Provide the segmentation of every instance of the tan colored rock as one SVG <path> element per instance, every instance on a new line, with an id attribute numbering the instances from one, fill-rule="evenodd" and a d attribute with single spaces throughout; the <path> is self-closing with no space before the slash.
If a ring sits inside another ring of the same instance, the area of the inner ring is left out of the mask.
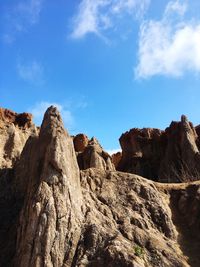
<path id="1" fill-rule="evenodd" d="M 77 154 L 77 158 L 80 170 L 81 169 L 82 170 L 87 169 L 92 167 L 97 168 L 103 170 L 115 170 L 114 164 L 112 163 L 112 159 L 110 155 L 106 152 L 103 149 L 96 138 L 91 138 L 93 139 L 89 140 L 87 147 L 84 148 L 83 152 Z"/>
<path id="2" fill-rule="evenodd" d="M 84 159 L 87 164 L 97 166 L 79 172 L 76 156 L 72 140 L 65 130 L 59 113 L 53 106 L 46 111 L 39 136 L 35 135 L 30 136 L 14 168 L 0 170 L 0 266 L 9 267 L 95 267 L 200 267 L 200 256 L 199 252 L 200 242 L 199 216 L 200 208 L 200 181 L 190 183 L 170 184 L 158 183 L 133 174 L 110 170 L 106 171 L 106 155 L 102 155 L 103 151 L 96 139 L 92 139 L 84 150 L 89 152 Z M 193 140 L 196 144 L 195 134 L 191 125 L 186 119 L 182 117 L 182 122 L 174 125 L 169 131 L 169 139 L 174 134 L 175 145 L 190 151 L 184 155 L 187 160 L 187 156 L 197 152 Z M 151 155 L 155 142 L 154 130 L 145 130 L 145 133 L 141 132 L 132 139 L 138 146 L 135 152 L 142 151 L 144 155 Z M 143 141 L 147 141 L 149 149 L 142 147 Z M 143 137 L 142 141 L 136 140 L 138 136 Z M 180 139 L 176 138 L 180 132 Z M 161 139 L 159 133 L 156 138 Z M 174 144 L 169 145 L 174 149 Z M 76 153 L 80 155 L 84 152 Z"/>
<path id="3" fill-rule="evenodd" d="M 49 266 L 59 267 L 64 266 L 71 266 L 75 252 L 76 247 L 80 236 L 82 216 L 81 210 L 82 204 L 82 196 L 80 184 L 80 176 L 72 141 L 69 135 L 64 129 L 61 118 L 56 108 L 50 107 L 45 114 L 41 128 L 39 138 L 32 140 L 28 150 L 29 154 L 23 156 L 29 159 L 25 167 L 28 170 L 21 173 L 21 179 L 25 181 L 28 179 L 24 205 L 21 212 L 17 238 L 17 245 L 15 261 L 15 266 L 21 267 L 28 266 L 30 267 Z M 30 176 L 25 176 L 28 171 Z"/>
<path id="4" fill-rule="evenodd" d="M 37 135 L 38 131 L 32 122 L 32 115 L 27 113 L 18 114 L 12 111 L 5 109 L 0 108 L 0 134 L 1 138 L 0 147 L 0 168 L 9 168 L 13 166 L 16 161 L 20 156 L 22 150 L 27 140 L 30 135 Z"/>
<path id="5" fill-rule="evenodd" d="M 85 222 L 80 241 L 78 245 L 74 266 L 95 266 L 100 267 L 107 266 L 111 267 L 118 266 L 157 267 L 161 266 L 165 267 L 172 266 L 189 267 L 185 257 L 179 246 L 178 239 L 178 233 L 172 219 L 172 212 L 170 208 L 170 193 L 157 188 L 155 183 L 132 174 L 113 172 L 107 172 L 97 169 L 89 169 L 81 172 L 81 181 L 85 206 Z"/>

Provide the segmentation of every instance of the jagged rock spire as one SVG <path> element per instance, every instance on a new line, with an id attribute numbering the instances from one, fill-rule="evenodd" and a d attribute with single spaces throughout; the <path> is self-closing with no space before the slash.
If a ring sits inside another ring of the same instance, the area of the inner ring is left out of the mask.
<path id="1" fill-rule="evenodd" d="M 46 112 L 43 120 L 39 137 L 33 143 L 29 145 L 32 155 L 31 159 L 26 155 L 23 156 L 31 161 L 26 164 L 28 170 L 23 173 L 29 173 L 29 177 L 22 177 L 25 182 L 28 178 L 27 190 L 23 208 L 21 212 L 19 228 L 18 229 L 17 249 L 15 262 L 15 266 L 22 267 L 27 266 L 31 267 L 50 266 L 58 267 L 63 266 L 70 266 L 80 234 L 80 226 L 82 218 L 81 212 L 82 200 L 82 195 L 80 185 L 80 176 L 72 140 L 65 130 L 58 110 L 54 107 L 50 107 Z"/>

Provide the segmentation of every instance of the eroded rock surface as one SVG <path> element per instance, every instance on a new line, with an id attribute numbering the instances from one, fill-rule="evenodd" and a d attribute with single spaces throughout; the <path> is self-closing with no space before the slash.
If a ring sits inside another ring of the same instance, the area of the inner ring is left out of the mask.
<path id="1" fill-rule="evenodd" d="M 134 173 L 153 180 L 164 182 L 180 182 L 198 180 L 200 179 L 200 153 L 198 147 L 199 141 L 195 128 L 192 123 L 188 121 L 186 117 L 183 115 L 180 122 L 172 122 L 170 126 L 164 131 L 157 129 L 143 128 L 145 129 L 133 129 L 127 132 L 120 137 L 120 142 L 122 149 L 122 158 L 118 165 L 117 170 Z"/>
<path id="2" fill-rule="evenodd" d="M 38 266 L 71 266 L 75 251 L 80 235 L 80 227 L 82 219 L 82 214 L 81 210 L 82 204 L 82 196 L 80 184 L 80 179 L 78 166 L 71 138 L 64 129 L 61 118 L 56 108 L 50 106 L 45 115 L 41 128 L 39 137 L 33 140 L 29 147 L 29 153 L 31 153 L 32 162 L 28 162 L 27 166 L 29 173 L 25 202 L 21 212 L 17 237 L 15 265 L 21 267 L 27 266 L 31 267 Z M 21 179 L 24 180 L 27 178 L 22 172 Z"/>
<path id="3" fill-rule="evenodd" d="M 111 158 L 112 156 L 112 161 L 116 169 L 118 169 L 119 164 L 122 158 L 122 152 L 119 152 L 112 154 Z"/>
<path id="4" fill-rule="evenodd" d="M 75 150 L 77 153 L 77 158 L 80 170 L 84 170 L 92 167 L 97 168 L 103 170 L 115 170 L 114 164 L 112 163 L 112 159 L 110 155 L 106 152 L 103 149 L 96 138 L 93 138 L 89 140 L 87 136 L 82 134 L 77 135 L 73 138 Z"/>
<path id="5" fill-rule="evenodd" d="M 27 140 L 30 135 L 37 135 L 38 130 L 34 125 L 32 121 L 32 114 L 26 113 L 18 114 L 14 112 L 7 109 L 0 108 L 0 134 L 1 138 L 0 147 L 0 168 L 11 168 L 19 157 L 24 146 Z"/>
<path id="6" fill-rule="evenodd" d="M 50 107 L 45 114 L 39 135 L 33 134 L 28 138 L 18 161 L 9 168 L 0 168 L 0 266 L 7 267 L 131 267 L 200 267 L 199 249 L 200 243 L 199 215 L 200 211 L 200 182 L 173 184 L 158 183 L 141 177 L 134 174 L 115 171 L 113 167 L 108 167 L 108 156 L 103 150 L 96 139 L 89 140 L 83 135 L 78 135 L 75 146 L 72 139 L 65 130 L 59 113 L 56 108 Z M 167 163 L 167 155 L 173 152 L 175 156 L 174 162 L 185 148 L 184 159 L 191 164 L 197 164 L 195 160 L 191 155 L 198 155 L 198 145 L 195 146 L 198 136 L 192 125 L 183 117 L 181 122 L 172 124 L 169 129 L 164 132 L 155 129 L 133 130 L 127 143 L 132 145 L 126 155 L 131 156 L 133 151 L 136 157 L 148 161 L 152 156 L 154 151 L 159 152 Z M 77 158 L 81 155 L 82 159 L 78 166 Z M 159 158 L 155 157 L 151 164 L 158 162 Z M 173 142 L 169 143 L 168 138 L 173 138 Z M 146 166 L 143 160 L 140 166 Z M 21 126 L 14 126 L 21 131 Z M 78 170 L 82 163 L 82 171 Z M 183 150 L 173 150 L 176 147 Z"/>

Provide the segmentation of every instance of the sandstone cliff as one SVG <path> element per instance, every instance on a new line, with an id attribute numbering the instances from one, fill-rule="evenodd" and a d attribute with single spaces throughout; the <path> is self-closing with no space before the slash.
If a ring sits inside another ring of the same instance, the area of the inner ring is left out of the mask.
<path id="1" fill-rule="evenodd" d="M 89 140 L 87 136 L 83 134 L 78 134 L 78 135 L 74 137 L 73 142 L 74 140 L 74 145 L 77 156 L 78 163 L 81 170 L 84 170 L 92 167 L 104 170 L 115 170 L 114 164 L 112 163 L 112 159 L 110 155 L 106 152 L 103 149 L 96 138 L 93 137 L 93 138 Z"/>
<path id="2" fill-rule="evenodd" d="M 24 146 L 29 136 L 37 134 L 37 129 L 33 124 L 32 119 L 32 115 L 28 113 L 26 113 L 18 114 L 10 110 L 6 109 L 0 108 L 0 134 L 1 138 L 0 147 L 0 168 L 7 168 L 12 167 L 15 162 L 19 157 Z"/>
<path id="3" fill-rule="evenodd" d="M 200 161 L 199 142 L 199 138 L 195 128 L 192 123 L 188 121 L 186 117 L 183 115 L 180 122 L 172 122 L 170 126 L 164 131 L 149 128 L 139 129 L 134 128 L 124 134 L 120 138 L 120 142 L 122 149 L 122 157 L 116 168 L 121 171 L 134 173 L 153 180 L 164 182 L 178 182 L 198 180 L 200 179 Z"/>
<path id="4" fill-rule="evenodd" d="M 99 267 L 194 267 L 200 267 L 200 256 L 199 252 L 200 242 L 199 216 L 200 208 L 200 182 L 173 184 L 158 183 L 130 173 L 119 172 L 108 168 L 106 164 L 107 157 L 103 156 L 103 150 L 95 139 L 90 140 L 82 135 L 74 139 L 74 146 L 71 138 L 65 130 L 59 113 L 54 107 L 50 107 L 45 114 L 39 135 L 35 134 L 29 137 L 18 160 L 9 168 L 1 168 L 0 175 L 0 266 L 9 267 Z M 167 140 L 162 138 L 163 132 L 156 130 L 145 130 L 144 134 L 138 130 L 149 145 L 149 155 L 153 155 L 151 149 L 159 149 L 159 141 L 166 147 Z M 190 136 L 194 128 L 183 118 L 181 123 L 184 127 L 185 133 L 180 141 L 181 146 L 189 146 L 193 141 Z M 76 158 L 80 155 L 87 164 L 80 172 Z M 165 157 L 167 152 L 161 147 L 159 151 Z M 87 157 L 82 155 L 87 149 L 91 151 Z M 198 153 L 194 145 L 192 152 Z M 186 160 L 190 159 L 190 154 L 185 156 Z M 138 144 L 140 151 L 143 143 Z M 134 137 L 132 142 L 138 141 Z M 191 159 L 191 164 L 195 164 Z"/>

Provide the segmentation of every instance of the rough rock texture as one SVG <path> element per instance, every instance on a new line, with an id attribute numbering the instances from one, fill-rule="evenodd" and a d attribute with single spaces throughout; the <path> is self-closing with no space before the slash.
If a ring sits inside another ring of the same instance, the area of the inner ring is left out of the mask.
<path id="1" fill-rule="evenodd" d="M 88 145 L 89 141 L 88 137 L 84 134 L 79 134 L 75 136 L 73 140 L 74 146 L 76 152 L 83 152 Z"/>
<path id="2" fill-rule="evenodd" d="M 117 169 L 120 161 L 121 161 L 122 157 L 122 152 L 119 152 L 112 154 L 111 158 L 112 156 L 112 161 L 116 169 Z"/>
<path id="3" fill-rule="evenodd" d="M 171 210 L 169 206 L 170 202 L 170 194 L 158 190 L 153 182 L 143 179 L 139 176 L 117 172 L 105 172 L 95 169 L 90 169 L 81 173 L 81 180 L 85 205 L 85 223 L 80 241 L 78 245 L 75 260 L 75 266 L 114 266 L 120 266 L 149 267 L 153 266 L 157 267 L 162 266 L 189 266 L 186 261 L 184 256 L 181 251 L 177 242 L 178 233 L 173 223 Z M 136 249 L 141 248 L 141 255 Z"/>
<path id="4" fill-rule="evenodd" d="M 134 128 L 124 134 L 120 137 L 120 142 L 122 150 L 122 158 L 118 165 L 118 170 L 134 173 L 138 174 L 144 177 L 155 179 L 158 175 L 160 163 L 161 158 L 163 158 L 166 145 L 165 139 L 164 132 L 158 129 L 154 129 L 148 128 L 140 129 Z"/>
<path id="5" fill-rule="evenodd" d="M 39 138 L 33 139 L 27 150 L 28 154 L 23 157 L 30 157 L 31 161 L 30 160 L 26 166 L 28 170 L 20 174 L 23 181 L 28 178 L 27 183 L 26 196 L 24 205 L 21 211 L 17 237 L 15 266 L 22 267 L 27 266 L 31 267 L 38 266 L 71 266 L 75 251 L 80 235 L 80 227 L 82 219 L 81 207 L 82 205 L 82 195 L 81 191 L 79 171 L 71 138 L 64 129 L 59 113 L 54 107 L 50 107 L 45 114 L 41 128 Z M 28 177 L 25 175 L 29 172 Z"/>
<path id="6" fill-rule="evenodd" d="M 75 136 L 73 140 L 74 140 L 74 144 L 75 150 L 77 153 L 77 158 L 80 170 L 84 170 L 92 167 L 104 170 L 115 170 L 114 164 L 112 163 L 112 159 L 110 155 L 106 152 L 103 149 L 95 137 L 90 140 L 89 141 L 88 137 L 82 134 L 78 134 L 80 135 Z"/>
<path id="7" fill-rule="evenodd" d="M 0 108 L 0 134 L 1 138 L 0 147 L 0 168 L 9 168 L 13 166 L 16 161 L 19 157 L 24 146 L 27 140 L 30 135 L 36 135 L 38 131 L 32 122 L 32 114 L 26 113 L 18 114 L 14 112 L 7 109 Z"/>
<path id="8" fill-rule="evenodd" d="M 161 181 L 169 182 L 172 181 L 185 181 L 200 180 L 200 153 L 197 146 L 197 141 L 198 137 L 194 127 L 192 123 L 188 121 L 186 117 L 182 115 L 181 122 L 172 122 L 169 128 L 167 128 L 165 132 L 167 137 L 167 146 L 165 152 L 164 158 L 162 160 L 160 167 L 160 171 L 159 176 Z"/>
<path id="9" fill-rule="evenodd" d="M 64 129 L 60 115 L 55 107 L 50 107 L 45 114 L 39 135 L 31 135 L 25 145 L 19 159 L 12 168 L 0 168 L 0 266 L 7 267 L 145 267 L 200 267 L 200 255 L 199 251 L 200 243 L 200 181 L 177 184 L 167 184 L 154 182 L 134 174 L 107 170 L 102 160 L 102 149 L 95 139 L 90 140 L 83 150 L 79 148 L 78 157 L 88 149 L 92 150 L 95 168 L 88 168 L 79 172 L 76 155 L 72 139 Z M 174 126 L 178 133 L 182 132 L 183 125 L 185 130 L 183 136 L 178 140 L 180 145 L 187 147 L 196 139 L 191 139 L 192 126 L 182 117 L 182 123 Z M 157 144 L 154 139 L 161 140 L 163 132 L 150 130 L 140 134 L 149 145 L 150 153 L 152 149 L 158 149 Z M 142 140 L 137 147 L 144 149 L 145 155 L 149 155 L 142 146 Z M 137 134 L 132 140 L 137 143 Z M 177 143 L 176 133 L 173 141 Z M 167 139 L 163 139 L 163 144 L 167 143 Z M 91 154 L 88 159 L 91 165 Z M 162 155 L 166 156 L 166 149 Z"/>
<path id="10" fill-rule="evenodd" d="M 167 182 L 178 182 L 199 180 L 200 176 L 200 153 L 198 147 L 199 145 L 198 136 L 194 127 L 191 122 L 189 122 L 185 116 L 182 116 L 180 122 L 172 122 L 170 126 L 164 131 L 156 129 L 145 128 L 143 129 L 133 129 L 127 132 L 120 137 L 120 142 L 122 149 L 122 158 L 117 167 L 118 170 L 138 174 L 144 177 L 158 181 Z"/>

